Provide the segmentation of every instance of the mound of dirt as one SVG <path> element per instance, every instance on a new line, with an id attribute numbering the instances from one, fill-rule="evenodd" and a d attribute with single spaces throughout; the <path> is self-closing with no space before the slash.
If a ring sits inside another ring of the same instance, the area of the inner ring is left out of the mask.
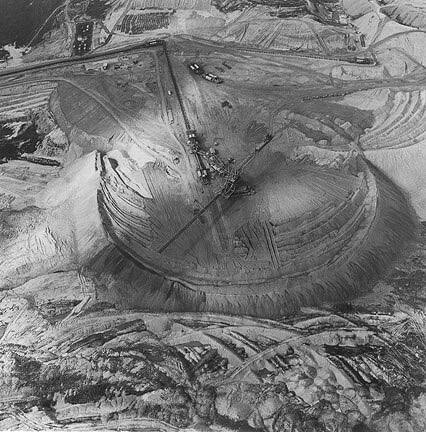
<path id="1" fill-rule="evenodd" d="M 95 155 L 92 153 L 69 167 L 60 178 L 52 181 L 39 194 L 36 198 L 33 206 L 18 211 L 4 210 L 0 213 L 2 220 L 1 236 L 3 240 L 3 246 L 0 256 L 0 289 L 8 289 L 23 283 L 32 278 L 54 271 L 64 271 L 78 268 L 104 245 L 106 240 L 100 222 L 96 201 L 96 192 L 99 182 L 99 174 L 95 169 Z"/>
<path id="2" fill-rule="evenodd" d="M 391 258 L 383 242 L 401 245 L 404 238 L 409 238 L 413 228 L 404 198 L 385 179 L 377 181 L 367 167 L 355 174 L 345 173 L 315 166 L 280 162 L 277 154 L 275 164 L 268 167 L 269 174 L 259 172 L 257 192 L 253 197 L 231 203 L 219 202 L 162 253 L 158 253 L 160 247 L 191 218 L 191 208 L 180 197 L 178 185 L 166 181 L 164 171 L 159 167 L 146 168 L 145 175 L 152 197 L 149 201 L 135 192 L 106 158 L 99 197 L 99 205 L 105 230 L 122 252 L 159 274 L 176 281 L 170 286 L 162 286 L 154 296 L 147 295 L 146 305 L 151 309 L 174 310 L 199 310 L 273 316 L 288 313 L 302 305 L 312 304 L 321 299 L 351 296 L 382 272 Z M 284 188 L 286 192 L 281 201 L 275 203 L 272 197 Z M 167 290 L 167 300 L 158 303 L 163 289 Z M 369 266 L 364 261 L 368 255 Z M 316 281 L 311 286 L 309 280 Z"/>

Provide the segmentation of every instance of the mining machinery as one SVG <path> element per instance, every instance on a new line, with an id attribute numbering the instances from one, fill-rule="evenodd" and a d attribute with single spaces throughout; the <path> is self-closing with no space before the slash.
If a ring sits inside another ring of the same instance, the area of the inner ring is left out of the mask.
<path id="1" fill-rule="evenodd" d="M 204 72 L 203 68 L 196 63 L 191 63 L 189 66 L 190 70 L 196 74 L 199 75 L 203 75 L 204 73 Z"/>
<path id="2" fill-rule="evenodd" d="M 377 63 L 375 59 L 373 58 L 367 57 L 357 56 L 351 61 L 360 64 L 365 64 L 374 65 Z"/>
<path id="3" fill-rule="evenodd" d="M 190 149 L 190 153 L 194 154 L 196 160 L 197 166 L 197 177 L 201 180 L 203 184 L 207 184 L 210 182 L 210 178 L 209 173 L 205 166 L 202 158 L 200 154 L 201 150 L 196 134 L 195 130 L 189 129 L 186 131 L 187 135 L 187 143 Z"/>
<path id="4" fill-rule="evenodd" d="M 216 75 L 211 73 L 206 73 L 202 67 L 198 64 L 196 63 L 192 63 L 190 64 L 189 65 L 189 69 L 195 74 L 200 76 L 204 79 L 208 81 L 216 84 L 220 84 L 223 83 L 223 79 Z"/>
<path id="5" fill-rule="evenodd" d="M 192 218 L 165 243 L 158 249 L 158 253 L 162 253 L 178 238 L 191 227 L 193 223 L 217 201 L 221 198 L 226 199 L 243 195 L 250 195 L 255 191 L 240 178 L 244 168 L 253 161 L 255 157 L 259 154 L 272 139 L 274 137 L 268 133 L 262 143 L 258 145 L 250 155 L 242 161 L 238 168 L 233 167 L 227 169 L 226 175 L 224 177 L 224 181 L 220 189 L 204 207 L 198 211 L 196 215 Z"/>
<path id="6" fill-rule="evenodd" d="M 237 170 L 231 162 L 225 162 L 220 158 L 216 149 L 212 148 L 206 151 L 201 148 L 198 141 L 194 130 L 187 130 L 187 143 L 190 149 L 190 152 L 195 155 L 197 162 L 197 172 L 198 176 L 203 182 L 205 184 L 209 183 L 212 177 L 217 176 L 225 178 L 228 184 L 234 184 L 238 175 Z"/>
<path id="7" fill-rule="evenodd" d="M 221 84 L 223 81 L 223 79 L 219 77 L 218 76 L 211 73 L 205 73 L 207 74 L 202 74 L 202 77 L 206 80 L 212 82 L 216 84 Z"/>

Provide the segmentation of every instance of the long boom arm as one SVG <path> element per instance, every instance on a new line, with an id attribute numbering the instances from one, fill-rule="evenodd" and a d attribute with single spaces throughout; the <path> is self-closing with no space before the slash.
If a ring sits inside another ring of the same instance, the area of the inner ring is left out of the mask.
<path id="1" fill-rule="evenodd" d="M 232 190 L 231 184 L 230 186 L 227 181 L 219 193 L 216 194 L 202 209 L 198 211 L 196 215 L 191 219 L 183 226 L 165 243 L 158 249 L 158 253 L 161 253 L 165 250 L 191 226 L 208 208 L 222 196 L 229 198 L 230 194 L 227 194 L 227 190 Z M 234 183 L 238 181 L 242 169 L 248 165 L 272 139 L 274 137 L 270 134 L 267 134 L 262 144 L 256 147 L 254 152 L 250 154 L 247 158 L 242 161 L 236 172 L 239 173 L 233 177 L 232 182 Z"/>
<path id="2" fill-rule="evenodd" d="M 165 243 L 158 249 L 158 253 L 162 253 L 165 249 L 186 231 L 215 201 L 221 197 L 222 193 L 223 192 L 221 192 L 216 195 L 191 219 L 183 226 Z"/>

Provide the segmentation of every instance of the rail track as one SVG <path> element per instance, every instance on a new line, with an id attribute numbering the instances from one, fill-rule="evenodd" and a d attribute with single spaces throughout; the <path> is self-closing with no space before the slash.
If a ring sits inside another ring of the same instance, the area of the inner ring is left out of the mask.
<path id="1" fill-rule="evenodd" d="M 149 48 L 153 46 L 150 42 L 142 42 L 144 43 L 134 44 L 124 48 L 122 47 L 100 53 L 92 53 L 77 57 L 70 57 L 62 59 L 54 59 L 23 67 L 15 68 L 8 70 L 0 71 L 0 78 L 4 77 L 8 77 L 16 75 L 21 75 L 30 72 L 47 69 L 53 69 L 68 65 L 79 64 L 92 61 L 105 59 L 118 54 L 129 52 L 136 50 Z"/>
<path id="2" fill-rule="evenodd" d="M 158 39 L 153 41 L 143 42 L 135 44 L 125 47 L 121 47 L 100 53 L 96 52 L 77 57 L 72 57 L 61 59 L 48 60 L 37 64 L 16 68 L 10 70 L 0 71 L 0 78 L 3 77 L 17 75 L 32 71 L 41 70 L 47 68 L 54 68 L 69 65 L 82 63 L 107 58 L 114 55 L 135 50 L 150 48 L 156 46 L 162 45 L 164 49 L 169 66 L 171 66 L 170 60 L 167 54 L 166 39 Z M 235 49 L 242 52 L 257 53 L 278 56 L 289 56 L 307 58 L 342 61 L 350 63 L 357 63 L 353 55 L 346 55 L 336 56 L 324 54 L 312 53 L 301 53 L 293 51 L 286 51 L 252 47 L 248 46 L 242 46 L 232 43 L 227 43 L 227 47 Z M 181 38 L 221 48 L 227 48 L 222 44 L 201 38 L 195 38 L 188 35 L 180 35 Z"/>
<path id="3" fill-rule="evenodd" d="M 285 50 L 262 48 L 258 48 L 254 46 L 247 45 L 243 45 L 233 42 L 220 43 L 199 37 L 195 37 L 188 35 L 179 35 L 179 37 L 185 40 L 188 40 L 206 45 L 224 49 L 229 48 L 242 52 L 265 54 L 282 57 L 286 56 L 291 57 L 310 58 L 326 60 L 332 60 L 359 64 L 356 60 L 356 56 L 353 54 L 334 55 L 309 52 L 300 52 L 292 50 Z M 373 52 L 369 51 L 374 62 L 370 64 L 370 66 L 376 64 L 377 62 Z"/>

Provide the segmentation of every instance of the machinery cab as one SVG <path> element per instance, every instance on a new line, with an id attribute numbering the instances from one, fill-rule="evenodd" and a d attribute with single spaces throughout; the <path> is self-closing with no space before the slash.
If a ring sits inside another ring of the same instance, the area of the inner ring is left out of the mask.
<path id="1" fill-rule="evenodd" d="M 187 138 L 190 139 L 196 139 L 196 134 L 195 130 L 188 129 L 186 133 L 187 133 Z"/>
<path id="2" fill-rule="evenodd" d="M 209 174 L 207 170 L 208 169 L 198 169 L 197 171 L 197 175 L 200 180 L 201 180 L 203 184 L 208 184 L 209 182 Z"/>
<path id="3" fill-rule="evenodd" d="M 355 58 L 356 63 L 361 64 L 370 64 L 374 63 L 373 59 L 362 57 L 360 57 L 359 56 Z"/>
<path id="4" fill-rule="evenodd" d="M 196 132 L 193 130 L 187 130 L 187 142 L 188 146 L 190 146 L 192 150 L 194 150 L 198 149 L 198 141 L 196 136 Z"/>

